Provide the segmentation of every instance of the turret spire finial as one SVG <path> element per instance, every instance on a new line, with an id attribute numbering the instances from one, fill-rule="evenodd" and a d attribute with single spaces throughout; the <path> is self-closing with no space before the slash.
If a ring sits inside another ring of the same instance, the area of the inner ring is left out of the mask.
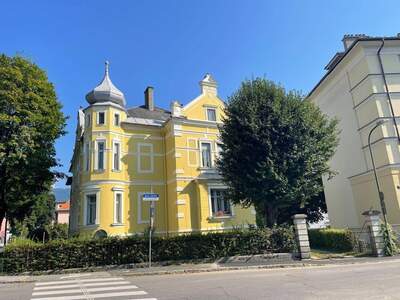
<path id="1" fill-rule="evenodd" d="M 109 62 L 107 59 L 105 62 L 105 73 L 108 77 L 109 71 Z"/>

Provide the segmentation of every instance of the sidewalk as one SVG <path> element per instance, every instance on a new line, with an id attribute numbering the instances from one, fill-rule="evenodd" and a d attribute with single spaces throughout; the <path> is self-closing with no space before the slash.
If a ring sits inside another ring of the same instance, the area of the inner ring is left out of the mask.
<path id="1" fill-rule="evenodd" d="M 108 271 L 114 275 L 125 276 L 135 276 L 158 275 L 193 273 L 211 272 L 230 271 L 240 270 L 263 269 L 292 268 L 308 267 L 335 266 L 357 264 L 364 264 L 368 263 L 372 264 L 390 261 L 400 261 L 400 254 L 399 256 L 387 257 L 350 257 L 340 258 L 320 259 L 298 260 L 294 260 L 290 262 L 280 263 L 261 264 L 249 263 L 244 264 L 230 263 L 191 264 L 186 264 L 165 266 L 148 268 L 132 269 L 117 269 Z"/>
<path id="2" fill-rule="evenodd" d="M 245 263 L 232 262 L 222 263 L 185 263 L 161 266 L 160 264 L 150 268 L 143 266 L 139 268 L 129 268 L 122 266 L 110 266 L 82 269 L 72 269 L 55 272 L 50 274 L 45 272 L 41 275 L 10 275 L 0 276 L 0 284 L 13 283 L 26 283 L 39 281 L 52 280 L 61 276 L 76 276 L 73 274 L 82 274 L 75 277 L 83 276 L 89 272 L 92 274 L 96 272 L 96 276 L 107 276 L 111 274 L 114 276 L 142 276 L 157 275 L 178 274 L 191 273 L 214 272 L 240 270 L 263 269 L 290 268 L 308 267 L 335 266 L 357 264 L 364 264 L 368 263 L 373 264 L 390 261 L 400 261 L 400 256 L 395 256 L 391 257 L 383 257 L 379 258 L 373 257 L 361 257 L 322 259 L 298 260 L 294 260 L 290 262 L 265 264 Z"/>

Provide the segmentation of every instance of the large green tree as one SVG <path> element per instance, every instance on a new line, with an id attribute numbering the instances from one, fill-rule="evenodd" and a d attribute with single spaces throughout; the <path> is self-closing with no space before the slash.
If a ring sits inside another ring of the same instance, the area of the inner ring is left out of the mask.
<path id="1" fill-rule="evenodd" d="M 6 215 L 14 220 L 22 220 L 25 216 L 30 214 L 34 205 L 36 197 L 47 191 L 58 174 L 53 170 L 58 164 L 54 144 L 56 139 L 64 133 L 66 119 L 61 111 L 61 105 L 57 99 L 54 87 L 49 81 L 45 72 L 32 62 L 19 56 L 11 57 L 4 55 L 0 55 L 0 223 Z"/>
<path id="2" fill-rule="evenodd" d="M 320 219 L 326 208 L 324 201 L 321 179 L 323 175 L 335 175 L 329 167 L 328 162 L 333 155 L 338 142 L 337 121 L 328 119 L 318 108 L 295 92 L 286 92 L 284 88 L 262 78 L 252 80 L 243 82 L 241 86 L 229 99 L 226 109 L 226 117 L 221 128 L 222 149 L 218 163 L 218 167 L 228 187 L 227 196 L 236 204 L 247 206 L 254 205 L 259 215 L 263 215 L 265 224 L 269 226 L 290 221 L 290 216 L 296 213 L 303 212 L 307 213 L 314 221 Z"/>

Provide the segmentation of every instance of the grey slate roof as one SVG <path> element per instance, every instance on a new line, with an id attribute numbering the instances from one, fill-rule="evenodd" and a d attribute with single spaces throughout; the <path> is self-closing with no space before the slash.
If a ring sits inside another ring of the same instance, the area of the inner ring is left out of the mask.
<path id="1" fill-rule="evenodd" d="M 149 110 L 144 107 L 144 105 L 141 106 L 137 107 L 128 109 L 127 112 L 128 112 L 128 116 L 133 118 L 150 119 L 156 120 L 165 121 L 169 119 L 171 115 L 171 112 L 155 106 L 154 110 Z"/>

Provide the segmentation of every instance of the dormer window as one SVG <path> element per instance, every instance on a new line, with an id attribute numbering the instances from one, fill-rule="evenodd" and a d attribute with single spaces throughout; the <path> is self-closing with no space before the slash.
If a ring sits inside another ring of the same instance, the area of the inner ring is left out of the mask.
<path id="1" fill-rule="evenodd" d="M 100 125 L 104 125 L 105 123 L 105 112 L 98 112 L 97 119 L 97 124 Z"/>
<path id="2" fill-rule="evenodd" d="M 214 108 L 206 108 L 207 120 L 210 121 L 214 121 L 215 123 L 216 119 L 216 109 Z"/>

